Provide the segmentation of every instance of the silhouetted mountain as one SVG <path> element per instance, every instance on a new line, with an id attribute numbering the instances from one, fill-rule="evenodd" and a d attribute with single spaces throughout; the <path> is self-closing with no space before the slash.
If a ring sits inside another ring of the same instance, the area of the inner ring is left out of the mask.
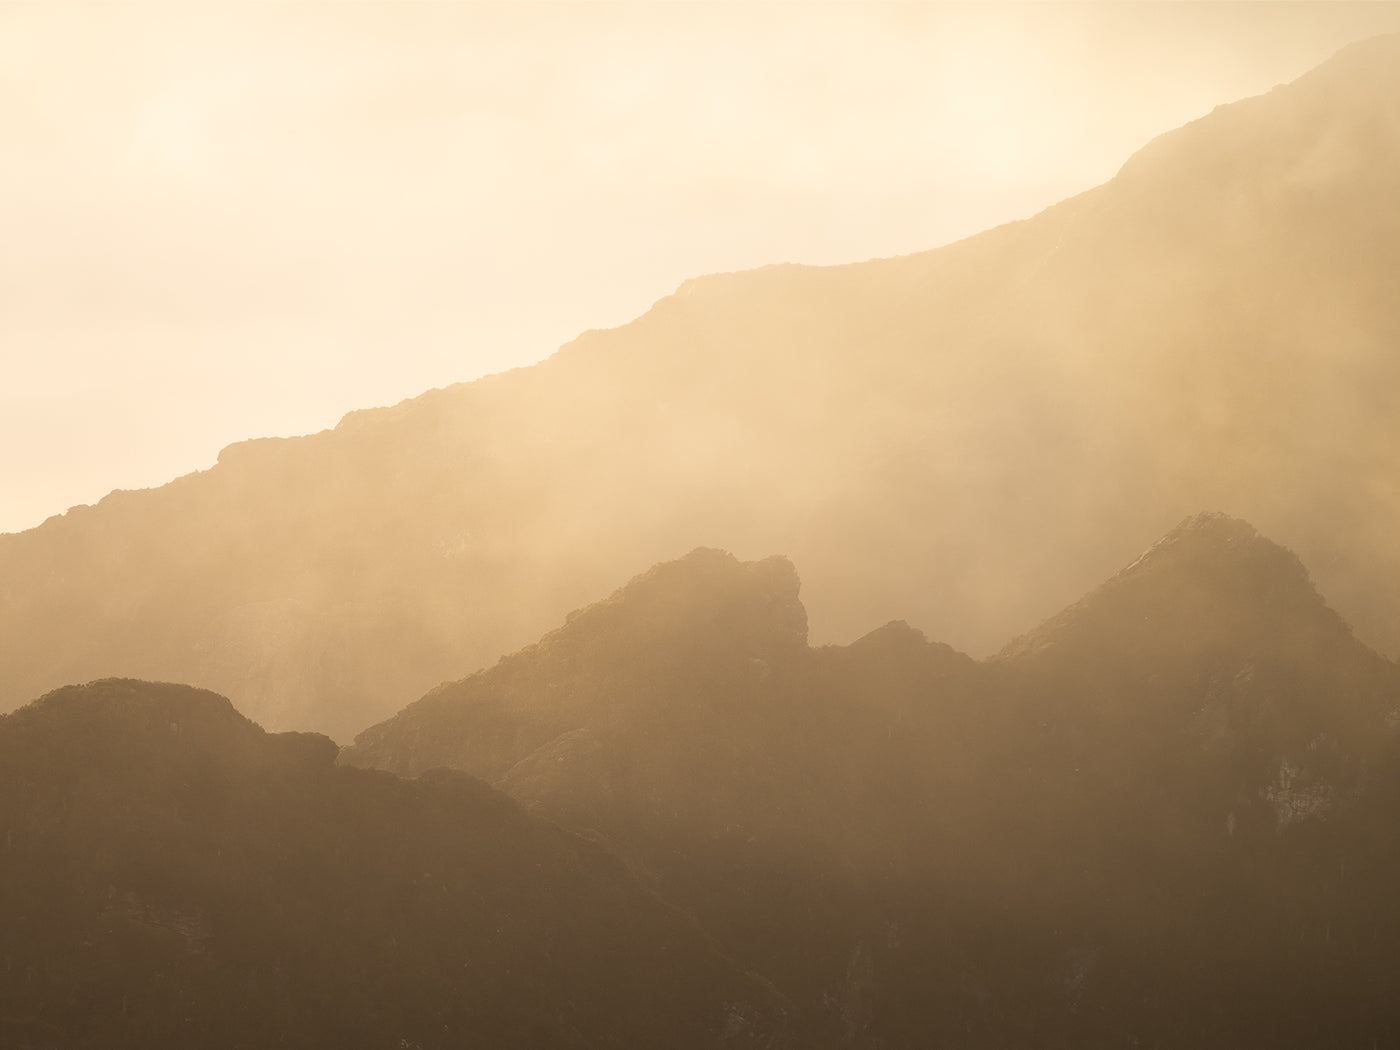
<path id="1" fill-rule="evenodd" d="M 945 646 L 931 645 L 907 625 L 892 624 L 846 649 L 809 649 L 796 572 L 785 558 L 743 564 L 727 553 L 699 548 L 680 561 L 656 566 L 604 601 L 571 614 L 563 628 L 464 681 L 441 686 L 390 720 L 363 732 L 342 760 L 411 776 L 442 766 L 464 769 L 506 788 L 517 798 L 578 826 L 610 830 L 619 806 L 646 809 L 645 817 L 669 820 L 679 814 L 714 834 L 736 826 L 772 838 L 845 844 L 874 834 L 885 822 L 870 823 L 872 775 L 890 751 L 889 723 L 922 716 L 932 690 L 968 690 L 977 666 Z M 871 705 L 851 702 L 857 690 L 872 691 Z M 890 789 L 886 801 L 893 805 L 901 792 Z"/>
<path id="2" fill-rule="evenodd" d="M 526 643 L 631 570 L 704 544 L 752 555 L 781 549 L 803 564 L 815 638 L 850 639 L 894 615 L 981 654 L 1110 574 L 1141 542 L 1198 507 L 1229 504 L 1303 555 L 1362 638 L 1392 654 L 1400 645 L 1400 457 L 1388 392 L 1400 386 L 1400 297 L 1400 37 L 1354 45 L 1297 82 L 1217 111 L 1146 146 L 1110 182 L 1025 220 L 925 254 L 830 268 L 782 266 L 691 281 L 626 327 L 585 334 L 544 363 L 346 418 L 333 432 L 230 446 L 215 467 L 151 492 L 119 493 L 0 542 L 0 635 L 6 638 L 0 704 L 10 706 L 60 683 L 116 673 L 195 682 L 219 689 L 265 724 L 350 736 L 442 680 L 457 678 Z"/>
<path id="3" fill-rule="evenodd" d="M 342 760 L 412 775 L 447 765 L 485 777 L 535 810 L 606 843 L 655 891 L 696 915 L 742 964 L 774 979 L 830 1039 L 860 1036 L 872 1010 L 862 962 L 848 980 L 853 950 L 884 920 L 868 889 L 872 871 L 893 865 L 906 869 L 904 841 L 922 805 L 921 749 L 939 719 L 929 695 L 964 689 L 977 668 L 968 658 L 929 643 L 907 625 L 890 625 L 847 649 L 810 650 L 795 571 L 784 558 L 744 563 L 723 552 L 699 548 L 684 559 L 653 568 L 604 601 L 574 613 L 562 628 L 465 681 L 440 687 L 390 720 L 363 733 Z M 872 705 L 855 702 L 861 688 L 879 683 Z M 907 716 L 909 732 L 892 733 Z"/>
<path id="4" fill-rule="evenodd" d="M 782 1046 L 783 1003 L 772 992 L 725 961 L 693 922 L 640 888 L 613 858 L 577 837 L 528 817 L 514 803 L 470 776 L 441 770 L 413 781 L 334 766 L 336 747 L 324 736 L 266 734 L 214 694 L 179 686 L 112 680 L 60 690 L 0 720 L 0 1043 L 8 1048 L 153 1047 L 345 1047 Z"/>
<path id="5" fill-rule="evenodd" d="M 363 735 L 341 760 L 413 773 L 445 763 L 485 777 L 533 808 L 604 842 L 659 894 L 696 915 L 732 956 L 777 984 L 813 1031 L 853 1046 L 1363 1046 L 1400 1037 L 1400 1016 L 1386 979 L 1400 964 L 1400 912 L 1389 891 L 1400 870 L 1400 781 L 1394 729 L 1400 719 L 1400 668 L 1364 647 L 1319 596 L 1298 559 L 1236 519 L 1204 514 L 1188 520 L 1100 588 L 981 665 L 894 623 L 847 647 L 807 648 L 792 566 L 779 558 L 748 564 L 707 549 L 653 570 L 495 667 L 435 692 Z"/>
<path id="6" fill-rule="evenodd" d="M 1395 748 L 1392 729 L 1400 722 L 1400 669 L 1363 646 L 1318 595 L 1297 556 L 1262 538 L 1246 523 L 1217 515 L 1202 515 L 1187 521 L 1105 585 L 1003 650 L 993 668 L 1011 673 L 1001 686 L 1034 716 L 1042 758 L 1076 770 L 1077 778 L 1121 810 L 1125 825 L 1140 824 L 1148 807 L 1178 811 L 1202 822 L 1200 833 L 1228 826 L 1232 835 L 1256 826 L 1270 832 L 1361 796 L 1375 767 L 1388 761 Z M 1101 837 L 1105 829 L 1101 813 L 1083 833 Z"/>
<path id="7" fill-rule="evenodd" d="M 1178 1032 L 1174 1045 L 1383 1045 L 1398 1037 L 1400 1019 L 1382 976 L 1400 965 L 1400 917 L 1387 888 L 1400 872 L 1400 843 L 1389 830 L 1400 815 L 1396 728 L 1400 723 L 1400 669 L 1362 645 L 1318 595 L 1299 559 L 1238 520 L 1202 514 L 1188 520 L 1103 586 L 1005 649 L 989 666 L 1013 730 L 992 771 L 1006 793 L 1001 820 L 1017 852 L 1036 872 L 1035 907 L 1094 949 L 1094 971 L 1076 980 L 1082 1004 L 1140 996 L 1138 1032 Z"/>

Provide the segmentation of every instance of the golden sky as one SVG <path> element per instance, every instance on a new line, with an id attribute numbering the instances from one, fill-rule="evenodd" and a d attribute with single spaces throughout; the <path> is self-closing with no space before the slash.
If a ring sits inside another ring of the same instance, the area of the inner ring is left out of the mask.
<path id="1" fill-rule="evenodd" d="M 1400 4 L 446 3 L 41 4 L 0 2 L 0 531 L 17 530 L 116 488 L 146 487 L 211 464 L 221 446 L 246 437 L 309 432 L 333 425 L 343 413 L 539 359 L 584 329 L 622 324 L 690 276 L 784 261 L 834 263 L 927 249 L 1032 212 L 1107 179 L 1148 139 L 1231 101 L 1296 77 L 1351 40 L 1400 29 Z"/>

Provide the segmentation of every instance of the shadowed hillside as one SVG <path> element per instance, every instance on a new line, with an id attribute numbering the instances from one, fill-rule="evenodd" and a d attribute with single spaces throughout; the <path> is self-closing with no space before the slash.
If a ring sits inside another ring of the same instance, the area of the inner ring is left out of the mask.
<path id="1" fill-rule="evenodd" d="M 439 689 L 361 736 L 341 761 L 411 774 L 448 764 L 486 778 L 533 809 L 600 840 L 662 896 L 693 913 L 735 958 L 772 981 L 819 1031 L 850 1046 L 1367 1046 L 1400 1038 L 1400 1019 L 1386 977 L 1400 965 L 1400 914 L 1390 889 L 1400 872 L 1400 778 L 1394 726 L 1400 718 L 1400 669 L 1361 644 L 1318 594 L 1298 558 L 1238 520 L 1207 513 L 1187 520 L 1119 574 L 988 661 L 977 663 L 895 622 L 846 647 L 807 648 L 797 579 L 785 559 L 746 563 L 708 549 L 656 568 L 489 670 Z"/>
<path id="2" fill-rule="evenodd" d="M 112 674 L 188 681 L 217 689 L 268 726 L 324 730 L 343 740 L 444 680 L 457 678 L 526 643 L 633 569 L 708 544 L 750 557 L 782 549 L 803 566 L 813 637 L 822 642 L 857 637 L 894 615 L 979 656 L 1074 598 L 1126 560 L 1140 542 L 1198 507 L 1228 505 L 1301 554 L 1359 636 L 1388 653 L 1400 649 L 1400 455 L 1388 392 L 1400 387 L 1400 299 L 1400 37 L 1355 45 L 1295 83 L 1226 107 L 1149 144 L 1110 182 L 1026 220 L 926 254 L 831 268 L 779 267 L 692 280 L 628 326 L 584 335 L 544 363 L 346 418 L 333 432 L 231 446 L 212 469 L 150 492 L 121 493 L 0 541 L 0 705 L 11 707 L 58 684 Z"/>
<path id="3" fill-rule="evenodd" d="M 653 898 L 599 848 L 534 818 L 476 779 L 444 770 L 408 783 L 385 774 L 335 767 L 335 745 L 322 736 L 266 734 L 219 696 L 181 686 L 111 680 L 60 690 L 0 720 L 0 1045 L 17 1050 L 132 1047 L 295 1048 L 750 1046 L 780 1046 L 784 1006 L 773 993 L 723 960 L 694 922 Z"/>

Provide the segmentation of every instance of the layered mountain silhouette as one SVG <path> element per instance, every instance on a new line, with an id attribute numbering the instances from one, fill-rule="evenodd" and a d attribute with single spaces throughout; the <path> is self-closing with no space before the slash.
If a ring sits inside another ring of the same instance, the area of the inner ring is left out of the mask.
<path id="1" fill-rule="evenodd" d="M 490 668 L 435 689 L 343 750 L 319 734 L 268 734 L 215 694 L 185 686 L 112 679 L 60 689 L 0 720 L 0 1042 L 22 1048 L 153 1046 L 647 1046 L 746 1047 L 1366 1047 L 1400 1040 L 1400 907 L 1392 890 L 1400 870 L 1400 667 L 1366 647 L 1321 597 L 1299 558 L 1235 517 L 1193 515 L 1101 586 L 979 662 L 896 620 L 847 646 L 810 646 L 797 572 L 785 557 L 746 562 L 709 547 L 655 567 Z"/>
<path id="2" fill-rule="evenodd" d="M 341 762 L 421 775 L 443 765 L 470 772 L 618 855 L 645 885 L 698 919 L 737 963 L 766 977 L 789 999 L 808 1039 L 852 1046 L 1368 1046 L 1400 1038 L 1400 1016 L 1388 978 L 1400 965 L 1400 913 L 1391 891 L 1400 863 L 1396 728 L 1400 723 L 1400 668 L 1363 645 L 1320 597 L 1298 558 L 1238 520 L 1211 513 L 1189 519 L 1101 587 L 980 663 L 895 622 L 846 647 L 808 647 L 796 573 L 784 558 L 747 563 L 708 548 L 654 569 L 489 670 L 434 691 L 344 749 Z"/>
<path id="3" fill-rule="evenodd" d="M 771 988 L 733 966 L 694 921 L 639 886 L 616 859 L 574 835 L 535 819 L 477 779 L 444 770 L 413 780 L 335 766 L 336 746 L 324 736 L 266 734 L 219 696 L 183 686 L 109 680 L 62 689 L 0 720 L 0 1044 L 13 1050 L 95 1047 L 270 1047 L 325 1048 L 781 1046 L 787 1007 Z"/>
<path id="4" fill-rule="evenodd" d="M 194 682 L 220 691 L 270 728 L 320 730 L 344 741 L 443 680 L 456 679 L 525 644 L 630 571 L 704 545 L 751 557 L 782 550 L 803 566 L 813 637 L 822 642 L 858 637 L 893 615 L 981 656 L 1107 576 L 1150 536 L 1201 506 L 1229 506 L 1299 553 L 1363 640 L 1393 655 L 1400 647 L 1400 456 L 1388 393 L 1400 385 L 1400 299 L 1400 37 L 1354 45 L 1297 82 L 1225 107 L 1146 146 L 1109 182 L 1034 217 L 925 254 L 830 268 L 783 266 L 694 280 L 621 329 L 587 333 L 542 364 L 432 393 L 390 409 L 356 413 L 318 436 L 232 445 L 213 468 L 150 491 L 118 493 L 0 541 L 0 705 L 11 707 L 60 684 L 114 674 Z"/>

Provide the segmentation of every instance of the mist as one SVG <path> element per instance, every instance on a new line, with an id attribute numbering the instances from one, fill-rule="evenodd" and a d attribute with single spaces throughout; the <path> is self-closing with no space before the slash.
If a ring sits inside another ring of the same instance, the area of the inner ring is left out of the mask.
<path id="1" fill-rule="evenodd" d="M 0 530 L 18 531 L 117 488 L 146 488 L 212 464 L 219 449 L 243 438 L 318 432 L 349 412 L 542 359 L 584 330 L 622 325 L 691 277 L 781 262 L 832 264 L 920 251 L 1017 219 L 1106 180 L 1146 140 L 1225 103 L 1294 78 L 1349 40 L 1400 27 L 1394 6 L 1373 4 L 1051 5 L 404 5 L 7 5 L 0 14 L 2 256 Z"/>
<path id="2" fill-rule="evenodd" d="M 0 1047 L 33 1050 L 289 1047 L 398 1050 L 672 1047 L 699 1050 L 1400 1046 L 1400 838 L 1400 449 L 1391 401 L 1400 384 L 1400 8 L 1395 5 L 397 5 L 0 6 L 0 353 L 0 466 L 0 785 Z"/>

